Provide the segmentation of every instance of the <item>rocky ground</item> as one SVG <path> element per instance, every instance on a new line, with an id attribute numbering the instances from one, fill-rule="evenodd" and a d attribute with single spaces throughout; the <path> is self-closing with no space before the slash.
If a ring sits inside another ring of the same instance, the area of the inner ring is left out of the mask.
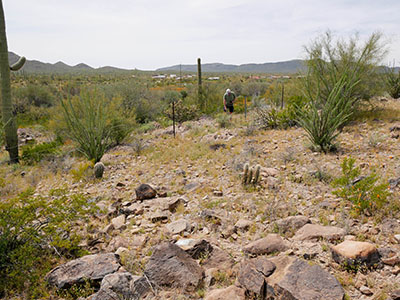
<path id="1" fill-rule="evenodd" d="M 65 159 L 52 176 L 37 176 L 36 193 L 43 194 L 55 187 L 68 186 L 71 193 L 82 192 L 104 210 L 89 224 L 80 224 L 80 229 L 87 238 L 81 243 L 93 254 L 60 266 L 48 274 L 47 279 L 55 288 L 64 288 L 88 278 L 98 283 L 95 293 L 87 299 L 117 299 L 123 295 L 129 299 L 307 299 L 400 299 L 400 207 L 395 205 L 399 202 L 400 154 L 400 102 L 393 100 L 377 103 L 382 109 L 344 128 L 338 139 L 340 149 L 335 153 L 326 154 L 310 151 L 304 131 L 299 128 L 260 131 L 248 126 L 242 116 L 235 116 L 232 127 L 220 128 L 214 120 L 208 119 L 182 124 L 174 140 L 170 128 L 153 130 L 128 144 L 114 148 L 101 159 L 105 167 L 103 178 L 95 179 L 91 174 L 79 176 L 69 171 L 84 162 L 76 158 Z M 352 212 L 350 204 L 332 193 L 331 179 L 340 176 L 343 157 L 354 157 L 364 176 L 375 170 L 385 182 L 390 181 L 390 203 L 376 213 L 356 215 Z M 247 163 L 251 166 L 261 165 L 260 183 L 242 185 L 243 167 Z"/>

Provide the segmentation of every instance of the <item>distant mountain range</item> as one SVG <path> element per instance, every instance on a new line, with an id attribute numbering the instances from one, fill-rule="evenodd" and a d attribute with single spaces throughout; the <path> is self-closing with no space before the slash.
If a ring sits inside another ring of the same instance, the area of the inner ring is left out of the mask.
<path id="1" fill-rule="evenodd" d="M 71 73 L 102 73 L 125 72 L 129 72 L 129 70 L 122 69 L 108 66 L 99 68 L 93 68 L 86 64 L 82 63 L 72 66 L 66 64 L 60 61 L 54 64 L 49 63 L 45 63 L 35 60 L 27 60 L 24 66 L 21 71 L 28 73 L 50 73 L 54 74 Z M 9 59 L 10 65 L 14 63 L 21 57 L 16 54 L 12 52 L 9 52 Z"/>
<path id="2" fill-rule="evenodd" d="M 292 74 L 306 69 L 303 60 L 292 60 L 280 62 L 270 63 L 254 64 L 256 63 L 248 64 L 236 65 L 217 63 L 210 63 L 202 64 L 202 72 L 230 72 L 253 73 L 260 73 L 281 74 L 283 73 Z M 159 72 L 174 71 L 179 71 L 181 70 L 187 72 L 197 72 L 197 64 L 191 65 L 176 65 L 168 67 L 160 68 L 155 71 Z"/>
<path id="3" fill-rule="evenodd" d="M 202 64 L 202 72 L 207 73 L 257 73 L 280 74 L 293 74 L 299 72 L 306 71 L 305 60 L 291 60 L 282 62 L 255 64 L 256 63 L 236 65 L 219 63 L 210 63 Z M 27 60 L 24 66 L 20 72 L 33 73 L 58 74 L 73 73 L 77 74 L 82 73 L 123 73 L 132 72 L 133 70 L 118 68 L 109 66 L 98 68 L 94 68 L 86 64 L 82 63 L 72 66 L 66 64 L 60 61 L 54 64 L 41 62 L 36 60 Z M 159 68 L 152 72 L 180 72 L 178 71 L 197 73 L 197 64 L 192 64 L 190 65 L 176 65 L 168 67 Z M 12 52 L 9 52 L 9 58 L 10 64 L 14 63 L 21 57 Z M 399 72 L 399 66 L 394 69 Z"/>

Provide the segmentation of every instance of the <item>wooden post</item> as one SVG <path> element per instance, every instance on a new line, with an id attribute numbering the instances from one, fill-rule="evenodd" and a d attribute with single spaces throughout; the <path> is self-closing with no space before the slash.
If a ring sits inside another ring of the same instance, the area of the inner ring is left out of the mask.
<path id="1" fill-rule="evenodd" d="M 245 121 L 247 118 L 247 96 L 245 96 L 244 102 L 245 116 Z"/>
<path id="2" fill-rule="evenodd" d="M 176 137 L 175 126 L 175 101 L 172 102 L 172 107 L 173 123 L 173 130 L 174 138 Z"/>
<path id="3" fill-rule="evenodd" d="M 283 109 L 284 103 L 284 84 L 282 81 L 282 86 L 281 101 L 281 109 Z"/>

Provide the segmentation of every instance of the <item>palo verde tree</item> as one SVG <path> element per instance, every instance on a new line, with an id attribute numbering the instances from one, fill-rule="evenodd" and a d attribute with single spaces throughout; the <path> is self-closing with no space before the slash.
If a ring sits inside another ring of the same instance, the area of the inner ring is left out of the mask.
<path id="1" fill-rule="evenodd" d="M 4 129 L 6 149 L 9 153 L 10 161 L 12 163 L 18 163 L 18 142 L 17 127 L 13 112 L 11 96 L 10 71 L 11 70 L 15 71 L 20 69 L 25 62 L 25 58 L 21 57 L 17 63 L 10 67 L 8 57 L 8 50 L 5 26 L 5 19 L 2 1 L 0 0 L 0 67 L 1 85 L 2 107 L 2 117 Z"/>

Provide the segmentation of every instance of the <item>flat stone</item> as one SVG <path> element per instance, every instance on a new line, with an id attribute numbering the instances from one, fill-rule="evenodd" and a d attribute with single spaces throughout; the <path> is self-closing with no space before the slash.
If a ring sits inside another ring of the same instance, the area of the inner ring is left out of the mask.
<path id="1" fill-rule="evenodd" d="M 184 248 L 185 252 L 189 254 L 191 257 L 195 259 L 204 258 L 210 255 L 210 254 L 213 250 L 212 246 L 208 241 L 204 240 L 197 240 L 186 247 Z"/>
<path id="2" fill-rule="evenodd" d="M 245 295 L 245 291 L 242 289 L 233 285 L 226 288 L 216 289 L 209 292 L 207 294 L 204 300 L 228 300 L 226 299 L 233 300 L 244 300 L 246 299 Z"/>
<path id="3" fill-rule="evenodd" d="M 146 266 L 144 273 L 150 282 L 154 283 L 156 286 L 178 288 L 193 292 L 202 283 L 203 275 L 203 270 L 192 257 L 179 247 L 177 245 L 166 242 L 156 247 L 155 250 Z"/>
<path id="4" fill-rule="evenodd" d="M 369 296 L 373 295 L 373 293 L 369 288 L 365 286 L 361 286 L 360 289 L 359 289 L 362 294 Z"/>
<path id="5" fill-rule="evenodd" d="M 341 228 L 332 226 L 324 226 L 316 224 L 306 224 L 301 228 L 297 231 L 293 239 L 302 241 L 307 240 L 317 240 L 321 239 L 329 241 L 334 241 L 343 238 L 345 235 L 345 230 Z"/>
<path id="6" fill-rule="evenodd" d="M 279 174 L 279 170 L 275 168 L 264 168 L 263 167 L 262 172 L 266 174 L 266 176 L 270 176 L 275 177 Z"/>
<path id="7" fill-rule="evenodd" d="M 333 300 L 343 300 L 344 296 L 344 291 L 342 287 L 335 277 L 317 265 L 309 265 L 306 261 L 287 256 L 280 256 L 269 259 L 276 265 L 276 269 L 272 275 L 266 278 L 267 284 L 273 288 L 274 299 L 297 300 L 312 300 L 316 299 Z"/>
<path id="8" fill-rule="evenodd" d="M 173 222 L 166 225 L 167 230 L 172 234 L 179 234 L 185 231 L 190 230 L 190 226 L 191 227 L 188 221 L 184 219 L 180 219 L 178 220 Z"/>
<path id="9" fill-rule="evenodd" d="M 284 233 L 291 231 L 295 232 L 296 231 L 300 228 L 309 223 L 310 223 L 310 219 L 308 217 L 299 215 L 297 216 L 290 216 L 286 218 L 278 220 L 275 223 L 278 228 L 279 232 Z"/>
<path id="10" fill-rule="evenodd" d="M 46 276 L 46 279 L 49 284 L 57 287 L 58 288 L 67 288 L 74 284 L 84 283 L 85 280 L 100 281 L 107 275 L 116 272 L 121 266 L 117 255 L 113 253 L 102 254 L 88 255 L 59 266 L 50 271 Z"/>
<path id="11" fill-rule="evenodd" d="M 400 234 L 396 234 L 395 236 L 394 234 L 394 237 L 399 244 L 400 242 Z"/>
<path id="12" fill-rule="evenodd" d="M 364 264 L 370 267 L 380 262 L 380 256 L 377 249 L 373 244 L 366 242 L 353 241 L 347 240 L 335 246 L 331 247 L 331 251 L 333 259 L 338 263 L 341 264 L 345 263 L 349 265 L 357 265 Z"/>
<path id="13" fill-rule="evenodd" d="M 119 216 L 115 218 L 114 217 L 111 221 L 112 226 L 113 224 L 114 229 L 118 230 L 126 228 L 125 221 L 126 223 L 126 216 L 123 214 Z"/>
<path id="14" fill-rule="evenodd" d="M 264 238 L 260 239 L 250 243 L 243 248 L 244 253 L 248 253 L 254 255 L 260 255 L 267 254 L 276 253 L 287 250 L 289 248 L 288 247 L 284 240 L 277 234 L 269 234 Z"/>
<path id="15" fill-rule="evenodd" d="M 202 265 L 203 269 L 216 268 L 221 271 L 225 271 L 230 270 L 235 262 L 233 258 L 225 251 L 216 246 L 212 245 L 212 251 L 207 254 L 206 258 L 202 261 Z"/>

